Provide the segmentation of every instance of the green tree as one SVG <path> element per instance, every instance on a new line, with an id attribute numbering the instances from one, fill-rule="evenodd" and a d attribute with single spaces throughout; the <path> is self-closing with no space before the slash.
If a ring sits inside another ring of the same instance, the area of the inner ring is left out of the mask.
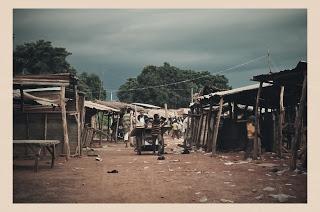
<path id="1" fill-rule="evenodd" d="M 86 99 L 91 100 L 97 99 L 104 100 L 106 99 L 106 91 L 103 87 L 102 81 L 100 79 L 98 75 L 91 73 L 93 74 L 89 74 L 85 72 L 84 72 L 79 75 L 79 89 L 84 92 L 86 93 Z"/>
<path id="2" fill-rule="evenodd" d="M 64 48 L 58 47 L 53 47 L 50 41 L 39 40 L 35 42 L 25 43 L 22 45 L 18 45 L 15 50 L 13 54 L 13 67 L 14 75 L 19 74 L 36 74 L 59 73 L 65 73 L 67 72 L 76 74 L 76 70 L 72 67 L 66 59 L 71 53 Z"/>
<path id="3" fill-rule="evenodd" d="M 222 89 L 229 89 L 228 80 L 224 75 L 212 75 L 207 71 L 203 71 L 199 72 L 191 70 L 182 70 L 176 67 L 172 66 L 168 63 L 164 63 L 164 65 L 159 67 L 150 65 L 145 67 L 139 75 L 135 78 L 129 78 L 126 83 L 119 87 L 118 97 L 120 101 L 131 102 L 142 102 L 162 106 L 166 102 L 170 108 L 188 107 L 190 100 L 190 93 L 192 87 L 195 92 L 201 92 L 207 86 Z M 175 82 L 183 81 L 184 80 L 189 80 L 185 82 L 176 84 Z M 154 87 L 155 86 L 165 84 L 169 84 L 171 85 Z"/>

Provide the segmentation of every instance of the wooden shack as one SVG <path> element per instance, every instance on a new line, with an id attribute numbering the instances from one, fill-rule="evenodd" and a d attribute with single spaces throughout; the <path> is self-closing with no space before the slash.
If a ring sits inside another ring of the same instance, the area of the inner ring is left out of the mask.
<path id="1" fill-rule="evenodd" d="M 253 77 L 253 80 L 260 82 L 260 87 L 262 87 L 264 83 L 270 83 L 279 91 L 275 95 L 274 101 L 278 103 L 275 110 L 276 114 L 277 130 L 277 135 L 276 139 L 278 148 L 277 149 L 277 154 L 281 157 L 283 151 L 290 152 L 291 150 L 292 158 L 291 169 L 295 169 L 297 161 L 298 151 L 300 149 L 303 167 L 307 167 L 307 62 L 300 61 L 295 68 L 278 72 L 259 75 Z M 283 145 L 286 140 L 287 146 Z"/>
<path id="2" fill-rule="evenodd" d="M 253 80 L 261 82 L 257 84 L 225 91 L 220 91 L 208 94 L 198 97 L 198 101 L 190 105 L 191 113 L 191 125 L 190 132 L 193 143 L 197 148 L 202 147 L 215 154 L 217 149 L 231 149 L 242 148 L 246 139 L 245 123 L 249 115 L 255 115 L 256 131 L 254 142 L 254 159 L 258 158 L 261 154 L 263 150 L 277 152 L 280 158 L 283 151 L 289 152 L 291 147 L 293 161 L 292 166 L 296 165 L 297 152 L 300 147 L 305 153 L 303 156 L 306 158 L 306 76 L 307 64 L 304 62 L 299 62 L 297 66 L 293 69 L 279 72 L 266 74 L 253 77 Z M 286 145 L 283 145 L 283 141 L 286 141 Z M 258 132 L 262 137 L 258 137 Z M 304 145 L 299 144 L 304 143 Z"/>
<path id="3" fill-rule="evenodd" d="M 68 158 L 72 155 L 79 155 L 81 151 L 80 143 L 81 127 L 83 123 L 84 94 L 78 92 L 77 84 L 78 80 L 74 75 L 67 73 L 61 74 L 27 75 L 14 76 L 13 81 L 13 139 L 18 140 L 20 139 L 33 140 L 41 139 L 46 140 L 59 140 L 61 141 L 56 150 L 58 154 L 64 155 Z M 19 149 L 14 150 L 19 152 Z M 27 150 L 24 151 L 27 155 Z"/>

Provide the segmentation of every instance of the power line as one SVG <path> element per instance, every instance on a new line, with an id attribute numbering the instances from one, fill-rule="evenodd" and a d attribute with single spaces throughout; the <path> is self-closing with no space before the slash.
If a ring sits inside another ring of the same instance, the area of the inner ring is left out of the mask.
<path id="1" fill-rule="evenodd" d="M 175 85 L 200 79 L 205 78 L 209 76 L 211 76 L 211 74 L 218 74 L 232 70 L 248 64 L 266 57 L 268 55 L 264 55 L 250 60 L 246 62 L 233 66 L 229 68 L 225 69 L 206 75 L 190 79 L 179 81 L 176 82 L 159 85 L 144 87 L 145 88 L 140 88 L 128 89 L 127 91 L 145 90 L 147 89 L 154 88 L 166 87 L 167 86 Z M 112 90 L 112 92 L 116 92 L 120 90 Z"/>

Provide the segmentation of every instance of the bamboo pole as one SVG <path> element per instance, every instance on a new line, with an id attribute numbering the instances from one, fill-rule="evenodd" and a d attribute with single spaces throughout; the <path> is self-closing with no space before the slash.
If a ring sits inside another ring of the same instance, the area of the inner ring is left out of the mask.
<path id="1" fill-rule="evenodd" d="M 62 119 L 63 134 L 64 140 L 64 150 L 66 154 L 66 159 L 69 160 L 70 154 L 70 150 L 68 134 L 67 121 L 66 113 L 65 96 L 65 86 L 61 86 L 60 97 L 60 103 Z"/>
<path id="2" fill-rule="evenodd" d="M 307 85 L 307 81 L 306 72 L 304 75 L 304 78 L 302 90 L 299 107 L 298 112 L 295 119 L 295 125 L 294 123 L 295 129 L 295 136 L 293 137 L 292 144 L 292 157 L 290 166 L 291 170 L 295 170 L 296 169 L 297 151 L 299 147 L 299 137 L 301 134 L 302 116 L 304 112 L 305 108 L 306 101 Z"/>
<path id="3" fill-rule="evenodd" d="M 216 118 L 216 122 L 215 124 L 213 137 L 212 144 L 212 156 L 216 154 L 216 145 L 217 139 L 219 128 L 220 121 L 222 112 L 223 101 L 223 97 L 220 98 L 219 106 L 219 110 Z"/>
<path id="4" fill-rule="evenodd" d="M 80 151 L 81 147 L 81 137 L 80 139 L 81 135 L 81 127 L 79 104 L 79 98 L 77 85 L 74 85 L 75 97 L 75 103 L 77 114 L 76 113 L 77 130 L 77 145 L 75 153 L 77 155 L 81 155 L 81 149 Z"/>
<path id="5" fill-rule="evenodd" d="M 278 155 L 281 159 L 282 155 L 282 144 L 283 136 L 282 129 L 283 131 L 284 114 L 284 104 L 283 100 L 284 94 L 284 86 L 281 86 L 280 90 L 280 94 L 279 111 L 279 135 L 278 140 L 279 138 L 278 145 Z"/>
<path id="6" fill-rule="evenodd" d="M 255 109 L 255 132 L 253 154 L 253 159 L 257 159 L 259 155 L 259 143 L 258 139 L 259 127 L 259 108 L 260 98 L 263 82 L 260 82 L 259 88 L 257 93 Z"/>

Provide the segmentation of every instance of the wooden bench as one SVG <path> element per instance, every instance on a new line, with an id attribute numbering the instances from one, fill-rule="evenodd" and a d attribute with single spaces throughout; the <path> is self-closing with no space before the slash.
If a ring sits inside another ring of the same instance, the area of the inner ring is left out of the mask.
<path id="1" fill-rule="evenodd" d="M 42 148 L 45 147 L 49 152 L 51 156 L 51 168 L 55 167 L 54 166 L 55 156 L 55 146 L 61 142 L 58 140 L 13 140 L 13 144 L 16 145 L 24 145 L 30 148 L 35 155 L 35 159 L 34 170 L 36 173 L 38 170 L 38 163 L 40 159 L 40 156 Z"/>

